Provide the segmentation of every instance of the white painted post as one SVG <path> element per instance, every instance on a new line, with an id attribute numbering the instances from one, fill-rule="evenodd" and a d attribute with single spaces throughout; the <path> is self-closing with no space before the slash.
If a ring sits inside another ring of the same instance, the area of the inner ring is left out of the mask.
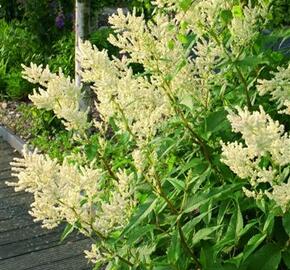
<path id="1" fill-rule="evenodd" d="M 77 60 L 76 54 L 78 46 L 79 46 L 79 40 L 85 40 L 87 37 L 89 33 L 90 23 L 90 0 L 76 0 L 75 7 L 75 82 L 77 86 L 80 86 L 81 82 L 81 78 L 79 74 L 80 68 L 80 64 Z"/>

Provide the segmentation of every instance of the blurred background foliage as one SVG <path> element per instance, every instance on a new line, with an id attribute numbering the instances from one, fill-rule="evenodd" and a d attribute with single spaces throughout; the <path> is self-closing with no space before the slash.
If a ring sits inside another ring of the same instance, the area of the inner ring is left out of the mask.
<path id="1" fill-rule="evenodd" d="M 61 68 L 66 75 L 74 77 L 74 48 L 75 44 L 74 35 L 74 0 L 0 0 L 0 101 L 23 101 L 28 102 L 28 95 L 32 92 L 33 86 L 21 77 L 22 63 L 27 65 L 31 62 L 38 64 L 48 64 L 53 72 L 57 72 Z M 114 32 L 106 22 L 108 16 L 118 7 L 129 9 L 136 8 L 138 13 L 144 13 L 146 18 L 152 17 L 153 7 L 150 0 L 91 0 L 91 31 L 89 40 L 100 49 L 106 49 L 110 56 L 119 56 L 119 50 L 107 41 L 108 36 Z M 41 113 L 27 103 L 27 107 L 24 103 L 17 111 L 23 116 L 19 123 L 28 123 L 34 127 L 29 129 L 35 145 L 42 149 L 48 150 L 51 146 L 52 137 L 56 141 L 63 143 L 69 138 L 70 134 L 59 134 L 59 123 L 55 120 L 53 115 Z M 282 48 L 281 44 L 285 41 L 285 33 L 289 32 L 290 17 L 284 15 L 290 13 L 290 0 L 274 0 L 271 7 L 269 29 L 278 29 L 263 36 L 263 43 L 272 44 L 271 58 L 279 62 L 283 57 L 276 47 Z M 143 71 L 142 67 L 133 63 L 132 67 L 135 73 Z M 54 149 L 58 148 L 57 142 Z"/>
<path id="2" fill-rule="evenodd" d="M 56 120 L 54 115 L 37 109 L 29 103 L 28 96 L 33 90 L 34 86 L 23 79 L 21 73 L 22 69 L 21 64 L 27 65 L 31 62 L 44 65 L 48 64 L 53 72 L 58 72 L 59 68 L 68 76 L 74 77 L 74 67 L 75 35 L 74 30 L 75 4 L 73 0 L 0 0 L 0 120 L 0 124 L 8 126 L 16 133 L 40 149 L 47 152 L 53 156 L 61 159 L 58 149 L 63 149 L 65 154 L 71 135 L 60 127 L 60 121 Z M 143 12 L 149 17 L 152 7 L 149 0 L 91 0 L 91 32 L 88 39 L 100 49 L 106 49 L 110 56 L 119 56 L 119 51 L 106 40 L 113 32 L 107 22 L 108 16 L 118 7 L 131 10 L 134 6 L 139 13 Z M 1 104 L 4 104 L 2 109 Z"/>
<path id="3" fill-rule="evenodd" d="M 0 100 L 27 100 L 27 96 L 32 90 L 32 86 L 21 78 L 21 64 L 28 64 L 31 62 L 48 64 L 55 73 L 61 67 L 66 75 L 74 76 L 74 1 L 70 0 L 0 0 L 0 91 Z M 108 25 L 98 25 L 98 17 L 103 16 L 106 21 L 109 14 L 105 8 L 109 7 L 111 11 L 118 7 L 131 9 L 135 6 L 139 12 L 143 11 L 148 13 L 151 8 L 150 0 L 91 0 L 91 28 L 90 41 L 100 49 L 104 49 L 108 50 L 110 55 L 118 55 L 118 50 L 107 42 L 107 37 L 112 31 Z"/>

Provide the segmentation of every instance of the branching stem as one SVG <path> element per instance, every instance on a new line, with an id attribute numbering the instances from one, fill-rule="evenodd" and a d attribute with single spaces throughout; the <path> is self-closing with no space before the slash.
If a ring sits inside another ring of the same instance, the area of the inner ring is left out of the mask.
<path id="1" fill-rule="evenodd" d="M 177 222 L 178 232 L 179 232 L 181 243 L 184 248 L 186 251 L 191 257 L 193 261 L 194 261 L 198 268 L 201 268 L 201 265 L 199 261 L 195 255 L 193 251 L 189 246 L 187 242 L 183 232 L 180 224 L 178 220 Z"/>
<path id="2" fill-rule="evenodd" d="M 230 54 L 219 39 L 215 32 L 211 29 L 208 32 L 213 38 L 217 44 L 219 46 L 222 48 L 229 60 L 232 65 L 233 65 L 237 72 L 239 79 L 243 86 L 246 97 L 248 109 L 251 110 L 252 106 L 249 93 L 248 85 L 246 80 L 242 72 L 235 62 Z"/>

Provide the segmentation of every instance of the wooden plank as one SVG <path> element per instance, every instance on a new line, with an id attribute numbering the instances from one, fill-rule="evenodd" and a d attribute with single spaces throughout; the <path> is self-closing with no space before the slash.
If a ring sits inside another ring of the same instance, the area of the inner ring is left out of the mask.
<path id="1" fill-rule="evenodd" d="M 2 259 L 6 259 L 35 252 L 52 247 L 54 247 L 58 246 L 62 244 L 63 245 L 68 242 L 68 240 L 63 243 L 60 243 L 61 232 L 55 230 L 51 230 L 50 233 L 36 237 L 12 243 L 6 244 L 7 245 L 0 246 L 0 260 Z M 84 239 L 84 236 L 75 234 L 70 239 L 74 241 Z"/>
<path id="2" fill-rule="evenodd" d="M 34 223 L 32 217 L 27 213 L 33 198 L 33 195 L 23 192 L 15 193 L 13 187 L 9 187 L 4 183 L 7 181 L 17 181 L 17 178 L 11 176 L 10 162 L 12 161 L 14 156 L 20 156 L 11 147 L 0 138 L 0 269 L 7 270 L 55 270 L 85 270 L 92 269 L 92 266 L 88 266 L 87 261 L 84 257 L 83 252 L 84 249 L 90 248 L 91 241 L 87 239 L 82 235 L 72 235 L 66 241 L 66 243 L 59 243 L 60 236 L 64 226 L 60 226 L 54 230 L 48 230 L 41 228 L 40 223 Z"/>
<path id="3" fill-rule="evenodd" d="M 23 227 L 20 229 L 16 229 L 7 231 L 0 233 L 0 246 L 3 246 L 11 243 L 15 243 L 21 241 L 33 238 L 42 236 L 51 233 L 51 230 L 43 229 L 39 224 L 35 223 L 27 226 Z M 56 230 L 60 233 L 61 232 L 61 228 L 57 228 Z"/>
<path id="4" fill-rule="evenodd" d="M 1 149 L 0 147 L 0 159 L 1 163 L 4 162 L 9 159 L 10 160 L 12 160 L 14 158 L 15 154 L 15 152 L 12 148 L 8 147 L 4 147 Z"/>
<path id="5" fill-rule="evenodd" d="M 4 159 L 2 160 L 4 161 L 8 159 L 9 158 L 13 158 L 13 154 L 15 157 L 15 155 L 19 155 L 18 152 L 17 152 L 7 144 L 3 145 L 5 146 L 0 147 L 0 154 L 1 152 L 0 158 Z"/>
<path id="6" fill-rule="evenodd" d="M 5 183 L 8 182 L 13 182 L 9 180 L 12 178 L 8 178 L 6 179 L 0 180 L 0 188 L 0 193 L 4 192 L 8 192 L 8 190 L 11 190 L 11 193 L 14 192 L 14 187 L 10 187 Z M 9 188 L 11 189 L 6 189 Z M 3 191 L 1 191 L 2 190 L 3 188 Z"/>
<path id="7" fill-rule="evenodd" d="M 0 181 L 2 181 L 6 180 L 10 178 L 14 178 L 11 176 L 11 169 L 12 168 L 8 167 L 7 168 L 0 170 Z"/>
<path id="8" fill-rule="evenodd" d="M 25 213 L 27 214 L 27 208 L 23 207 L 23 205 L 17 205 L 19 206 L 12 207 L 8 209 L 0 209 L 0 221 L 7 220 L 17 216 L 21 215 Z"/>
<path id="9" fill-rule="evenodd" d="M 1 182 L 0 185 L 0 203 L 1 201 L 1 200 L 5 200 L 5 199 L 21 195 L 26 194 L 26 192 L 25 191 L 21 191 L 16 193 L 15 191 L 14 193 L 14 189 L 15 188 L 7 186 L 4 182 L 4 184 L 2 188 L 1 186 Z"/>
<path id="10" fill-rule="evenodd" d="M 20 229 L 29 225 L 32 225 L 36 222 L 34 222 L 32 217 L 26 212 L 22 213 L 24 214 L 6 220 L 0 221 L 0 234 L 4 232 L 10 231 L 13 230 Z"/>
<path id="11" fill-rule="evenodd" d="M 16 181 L 19 179 L 15 176 L 10 175 L 12 174 L 11 168 L 9 169 L 8 169 L 5 171 L 0 172 L 0 182 L 4 182 L 5 183 L 7 181 Z"/>
<path id="12" fill-rule="evenodd" d="M 38 267 L 28 268 L 27 270 L 74 270 L 90 270 L 94 267 L 92 265 L 88 264 L 88 263 L 84 256 L 86 255 L 82 254 L 81 255 L 75 256 L 51 263 L 37 266 Z"/>
<path id="13" fill-rule="evenodd" d="M 0 193 L 4 193 L 7 192 L 5 193 L 9 192 L 10 194 L 13 193 L 17 193 L 14 191 L 14 187 L 10 186 L 8 186 L 6 182 L 13 182 L 13 183 L 18 181 L 17 179 L 5 178 L 7 179 L 0 180 Z"/>
<path id="14" fill-rule="evenodd" d="M 26 193 L 21 192 L 23 193 L 17 193 L 13 195 L 15 196 L 9 196 L 4 199 L 1 199 L 0 202 L 0 209 L 3 209 L 12 207 L 20 205 L 30 205 L 32 202 L 32 198 L 31 194 L 24 192 Z"/>
<path id="15" fill-rule="evenodd" d="M 7 171 L 11 172 L 11 166 L 9 164 L 5 164 L 5 166 L 3 165 L 0 169 L 1 173 L 6 173 Z"/>
<path id="16" fill-rule="evenodd" d="M 0 261 L 4 259 L 6 259 L 17 256 L 22 255 L 28 254 L 43 249 L 56 246 L 58 243 L 60 238 L 60 234 L 59 232 L 51 231 L 52 232 L 46 234 L 27 239 L 21 240 L 15 241 L 17 242 L 7 243 L 3 245 L 0 245 Z"/>
<path id="17" fill-rule="evenodd" d="M 6 168 L 10 168 L 10 162 L 14 161 L 13 160 L 13 156 L 9 157 L 10 156 L 6 156 L 7 159 L 6 160 L 2 160 L 2 162 L 0 159 L 0 169 L 1 171 Z"/>
<path id="18" fill-rule="evenodd" d="M 6 149 L 0 150 L 1 151 L 0 158 L 1 163 L 3 162 L 7 162 L 11 160 L 15 157 L 15 151 L 13 149 L 7 148 Z"/>
<path id="19" fill-rule="evenodd" d="M 79 255 L 83 254 L 83 251 L 90 248 L 90 241 L 86 239 L 75 242 L 68 242 L 67 244 L 49 248 L 28 254 L 23 255 L 7 259 L 0 260 L 0 269 L 11 270 L 22 270 L 35 269 L 39 269 L 38 266 L 44 265 L 66 259 Z M 70 268 L 76 270 L 81 270 L 76 268 Z M 58 270 L 64 269 L 63 268 L 59 268 Z"/>

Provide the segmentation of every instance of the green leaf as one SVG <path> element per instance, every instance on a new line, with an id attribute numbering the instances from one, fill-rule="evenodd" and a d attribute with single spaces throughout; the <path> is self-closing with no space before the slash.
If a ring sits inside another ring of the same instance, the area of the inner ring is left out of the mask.
<path id="1" fill-rule="evenodd" d="M 168 41 L 167 45 L 170 50 L 173 50 L 175 46 L 175 44 L 173 40 L 169 40 L 171 41 Z"/>
<path id="2" fill-rule="evenodd" d="M 214 227 L 205 228 L 198 230 L 194 235 L 191 243 L 192 245 L 196 245 L 198 243 L 202 240 L 206 240 L 211 238 L 210 235 L 222 226 L 212 226 Z"/>
<path id="3" fill-rule="evenodd" d="M 187 21 L 183 21 L 180 23 L 180 27 L 182 31 L 186 31 L 186 30 L 188 26 L 188 22 Z"/>
<path id="4" fill-rule="evenodd" d="M 189 40 L 187 36 L 183 34 L 178 34 L 177 37 L 179 41 L 183 44 L 188 44 Z"/>
<path id="5" fill-rule="evenodd" d="M 208 163 L 204 161 L 203 161 L 199 158 L 193 158 L 193 159 L 186 163 L 180 168 L 180 173 L 177 175 L 179 176 L 183 174 L 190 169 L 192 169 L 192 171 L 194 174 L 204 178 L 205 177 L 201 175 L 206 169 L 208 167 Z"/>
<path id="6" fill-rule="evenodd" d="M 232 12 L 233 16 L 237 18 L 243 18 L 244 14 L 243 16 L 243 11 L 241 6 L 239 5 L 235 5 L 234 7 L 233 5 Z"/>
<path id="7" fill-rule="evenodd" d="M 156 205 L 158 201 L 158 198 L 155 199 L 150 201 L 139 206 L 138 210 L 137 211 L 133 216 L 130 221 L 128 225 L 125 229 L 122 234 L 123 235 L 128 233 L 144 220 L 153 210 Z"/>
<path id="8" fill-rule="evenodd" d="M 211 244 L 206 243 L 203 245 L 202 246 L 200 258 L 200 262 L 202 266 L 202 269 L 211 270 L 215 269 L 216 270 L 221 268 L 221 266 L 219 263 L 215 262 L 214 249 Z"/>
<path id="9" fill-rule="evenodd" d="M 257 207 L 265 213 L 267 212 L 266 207 L 266 202 L 264 198 L 261 198 L 256 200 Z"/>
<path id="10" fill-rule="evenodd" d="M 60 239 L 60 243 L 61 243 L 73 232 L 74 228 L 74 226 L 70 224 L 67 224 L 62 234 Z"/>
<path id="11" fill-rule="evenodd" d="M 176 264 L 176 263 L 180 257 L 181 251 L 181 245 L 179 236 L 178 231 L 175 230 L 172 235 L 171 242 L 169 247 L 167 251 L 167 255 L 168 261 L 170 264 Z"/>
<path id="12" fill-rule="evenodd" d="M 86 145 L 85 148 L 85 152 L 88 159 L 89 160 L 91 161 L 92 160 L 97 156 L 98 146 L 95 144 L 89 144 L 91 145 Z"/>
<path id="13" fill-rule="evenodd" d="M 127 243 L 128 245 L 132 245 L 135 242 L 140 239 L 144 236 L 150 232 L 152 232 L 155 227 L 154 225 L 148 224 L 144 226 L 139 226 L 137 227 L 129 233 L 127 235 L 127 239 L 128 237 Z"/>
<path id="14" fill-rule="evenodd" d="M 176 179 L 177 178 L 167 178 L 166 180 L 174 186 L 174 188 L 175 188 L 180 191 L 183 191 L 185 189 L 185 185 L 184 181 Z"/>
<path id="15" fill-rule="evenodd" d="M 235 234 L 236 241 L 238 241 L 241 235 L 241 233 L 243 229 L 243 219 L 242 215 L 238 201 L 236 202 L 237 208 L 235 212 L 236 219 Z"/>
<path id="16" fill-rule="evenodd" d="M 224 220 L 224 218 L 230 206 L 231 202 L 232 201 L 223 201 L 219 206 L 219 211 L 217 217 L 217 224 L 220 225 L 221 225 Z"/>
<path id="17" fill-rule="evenodd" d="M 244 253 L 243 260 L 245 260 L 247 259 L 249 255 L 251 255 L 259 245 L 263 242 L 267 235 L 259 233 L 251 237 L 246 246 L 243 253 Z"/>
<path id="18" fill-rule="evenodd" d="M 192 0 L 180 0 L 179 3 L 179 7 L 184 11 L 185 11 L 191 6 Z"/>
<path id="19" fill-rule="evenodd" d="M 246 267 L 247 270 L 258 270 L 256 269 L 263 270 L 274 270 L 278 269 L 279 264 L 281 260 L 281 251 L 280 247 L 272 243 L 268 243 L 261 248 L 250 256 L 246 262 L 244 263 L 242 267 Z"/>
<path id="20" fill-rule="evenodd" d="M 219 251 L 220 250 L 227 248 L 227 250 L 231 250 L 234 246 L 236 244 L 237 244 L 243 232 L 243 219 L 239 204 L 236 202 L 237 207 L 233 209 L 233 213 L 229 223 L 227 225 L 226 232 L 222 239 L 220 235 L 221 240 L 218 241 L 215 246 L 215 249 Z M 225 222 L 221 223 L 224 227 L 225 223 Z"/>
<path id="21" fill-rule="evenodd" d="M 258 223 L 258 221 L 256 220 L 252 220 L 254 221 L 248 222 L 240 232 L 240 236 L 242 236 L 248 232 L 252 227 Z"/>
<path id="22" fill-rule="evenodd" d="M 290 269 L 290 251 L 289 249 L 285 251 L 283 251 L 282 256 L 284 262 L 288 269 Z"/>
<path id="23" fill-rule="evenodd" d="M 227 112 L 224 110 L 218 110 L 220 111 L 216 111 L 210 114 L 209 115 L 206 119 L 206 130 L 212 132 L 216 132 L 222 129 L 223 129 L 223 127 L 222 123 L 227 120 L 226 115 L 227 117 Z"/>
<path id="24" fill-rule="evenodd" d="M 155 270 L 171 270 L 176 269 L 174 268 L 168 264 L 164 263 L 154 263 L 154 265 L 152 269 Z"/>
<path id="25" fill-rule="evenodd" d="M 149 261 L 150 255 L 155 251 L 156 247 L 157 246 L 153 243 L 145 245 L 141 245 L 139 244 L 137 249 L 138 255 L 139 260 L 144 261 Z"/>
<path id="26" fill-rule="evenodd" d="M 189 237 L 189 234 L 194 230 L 196 225 L 200 223 L 205 216 L 209 214 L 207 212 L 202 214 L 201 214 L 196 217 L 193 218 L 189 221 L 182 227 L 182 231 L 183 231 L 185 236 L 188 237 Z"/>
<path id="27" fill-rule="evenodd" d="M 280 52 L 272 52 L 271 55 L 272 60 L 275 60 L 273 61 L 279 62 L 283 60 L 284 59 L 284 55 Z"/>
<path id="28" fill-rule="evenodd" d="M 275 215 L 271 213 L 269 213 L 266 220 L 264 224 L 263 231 L 265 233 L 270 234 L 272 231 L 274 224 L 275 219 Z"/>
<path id="29" fill-rule="evenodd" d="M 287 233 L 290 238 L 290 212 L 288 212 L 286 213 L 285 214 L 282 219 L 284 229 Z"/>
<path id="30" fill-rule="evenodd" d="M 281 181 L 284 181 L 288 179 L 290 171 L 290 168 L 288 167 L 287 167 L 283 169 L 281 175 L 280 173 L 280 177 Z"/>
<path id="31" fill-rule="evenodd" d="M 226 25 L 232 20 L 233 16 L 232 12 L 229 10 L 222 10 L 220 14 L 222 20 Z"/>
<path id="32" fill-rule="evenodd" d="M 188 94 L 189 95 L 184 95 L 181 99 L 179 103 L 183 105 L 184 105 L 191 110 L 195 107 L 194 106 L 192 95 Z"/>
<path id="33" fill-rule="evenodd" d="M 167 166 L 167 170 L 168 174 L 171 174 L 173 172 L 176 162 L 176 157 L 175 155 L 171 155 L 169 159 L 168 158 L 166 162 Z"/>
<path id="34" fill-rule="evenodd" d="M 239 67 L 244 68 L 247 70 L 250 68 L 250 69 L 254 69 L 255 68 L 259 65 L 261 65 L 270 64 L 268 59 L 264 58 L 262 54 L 256 56 L 252 55 L 244 57 L 243 59 L 235 62 Z"/>
<path id="35" fill-rule="evenodd" d="M 187 213 L 191 212 L 197 209 L 202 205 L 209 202 L 209 200 L 222 200 L 226 198 L 227 196 L 231 195 L 236 191 L 240 190 L 244 183 L 240 182 L 236 183 L 222 186 L 221 187 L 213 188 L 207 193 L 205 192 L 198 196 L 194 196 L 189 198 L 185 205 L 185 209 L 184 212 Z"/>
<path id="36" fill-rule="evenodd" d="M 209 243 L 203 243 L 202 246 L 200 257 L 200 262 L 202 266 L 201 270 L 202 269 L 207 270 L 236 270 L 240 269 L 231 263 L 230 263 L 223 261 L 223 262 L 222 266 L 220 262 L 216 257 L 214 247 Z"/>

